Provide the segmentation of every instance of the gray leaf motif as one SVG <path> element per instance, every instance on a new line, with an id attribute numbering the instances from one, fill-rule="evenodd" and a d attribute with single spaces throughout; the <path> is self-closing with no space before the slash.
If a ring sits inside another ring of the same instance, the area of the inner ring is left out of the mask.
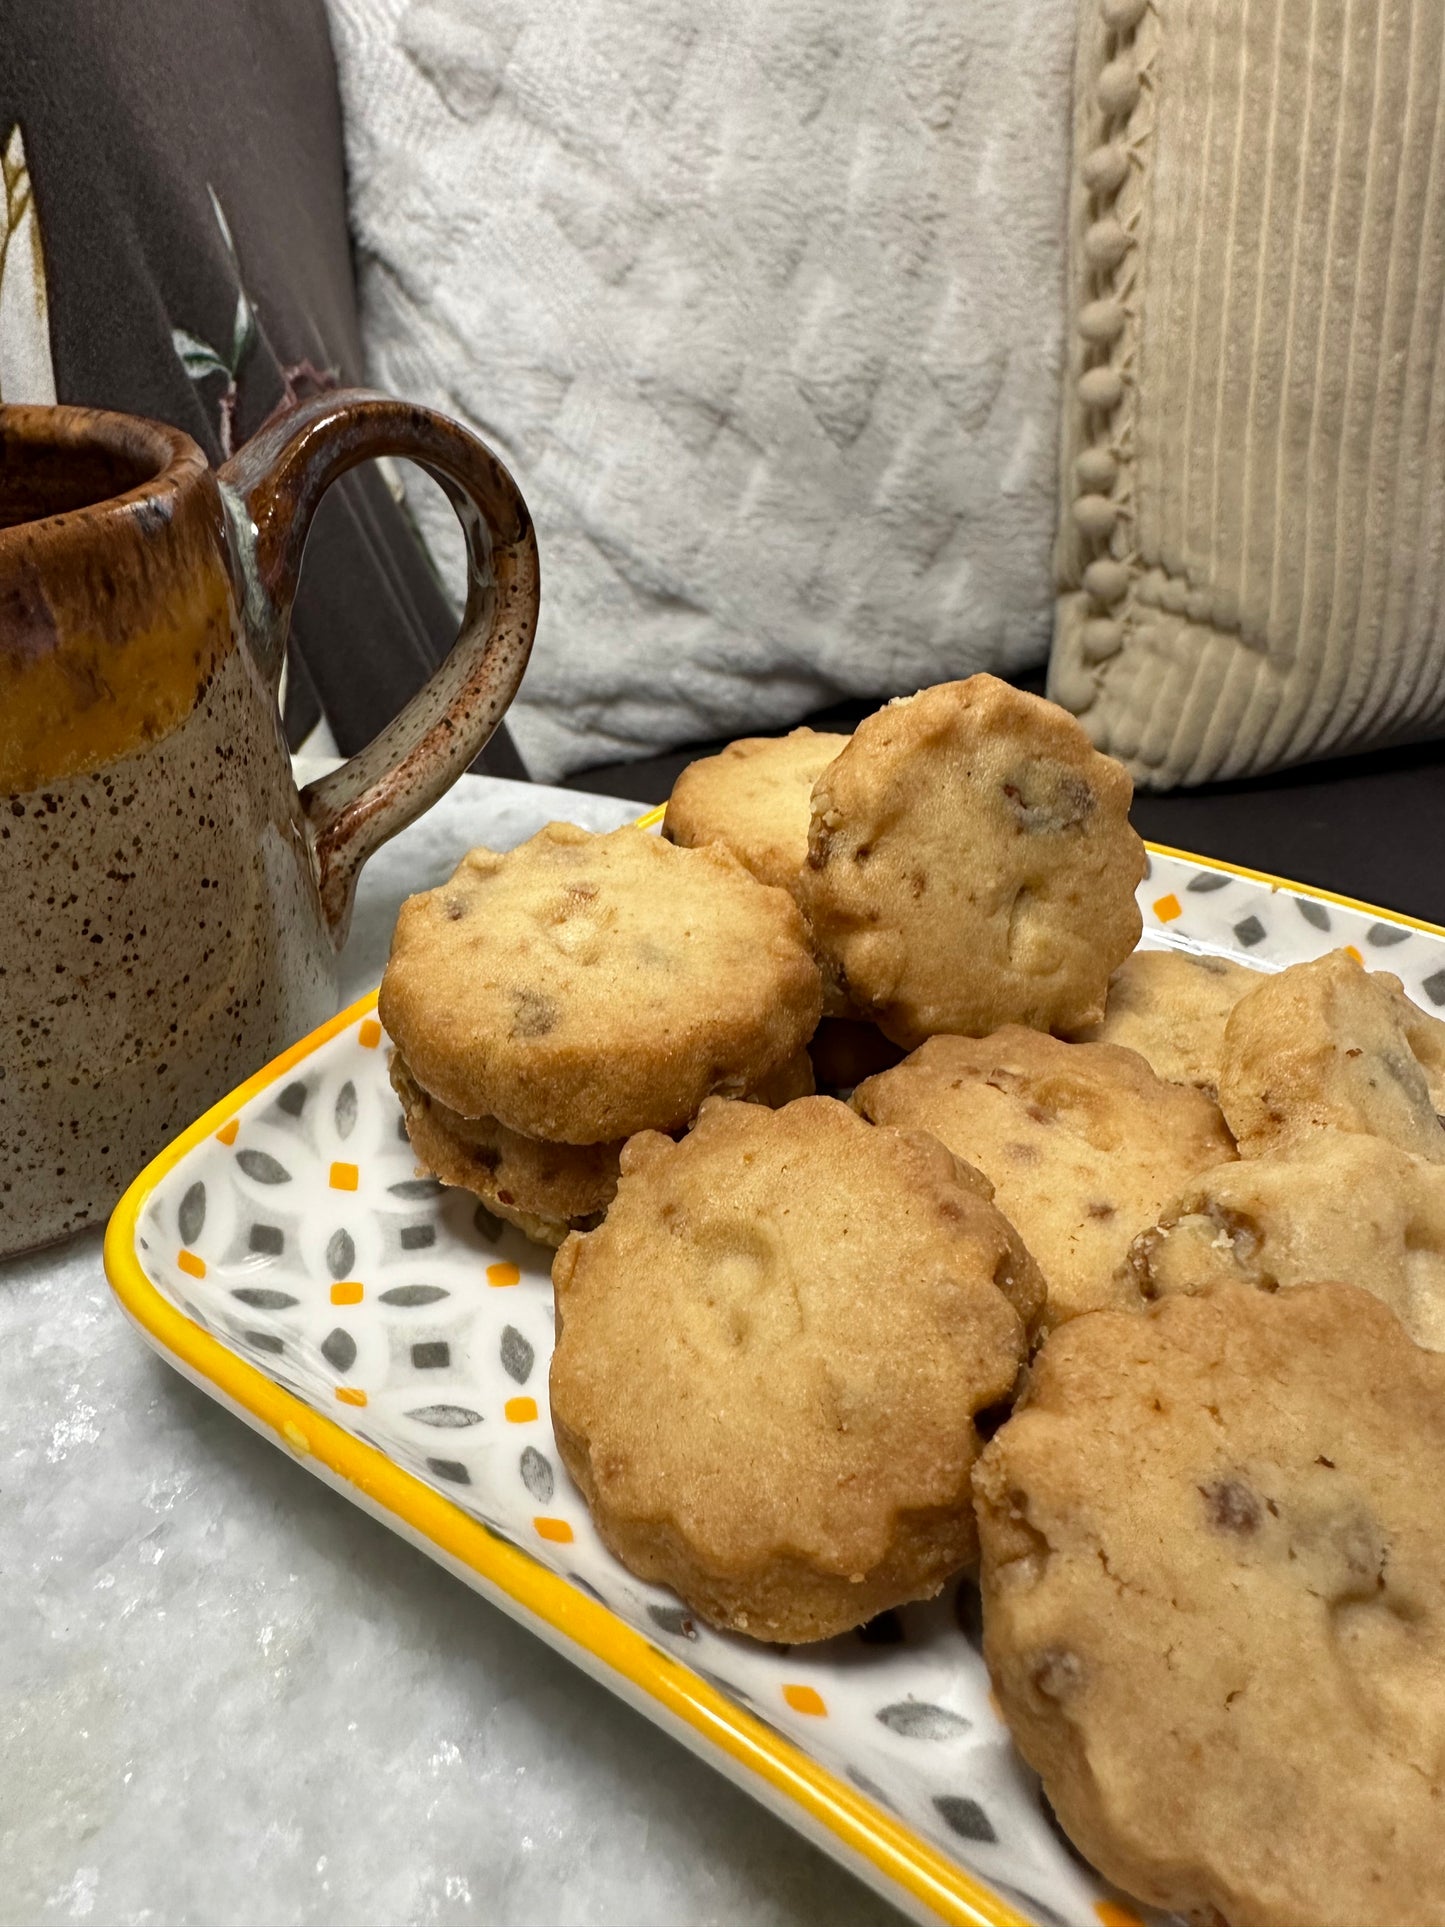
<path id="1" fill-rule="evenodd" d="M 555 1485 L 553 1469 L 547 1458 L 534 1447 L 528 1446 L 521 1455 L 520 1468 L 522 1479 L 528 1491 L 536 1501 L 543 1504 L 549 1503 L 553 1496 Z"/>
<path id="2" fill-rule="evenodd" d="M 356 1125 L 358 1110 L 358 1099 L 355 1085 L 349 1078 L 337 1093 L 334 1109 L 334 1120 L 337 1136 L 343 1140 L 349 1138 Z"/>
<path id="3" fill-rule="evenodd" d="M 322 1355 L 336 1371 L 345 1372 L 354 1364 L 357 1354 L 357 1345 L 353 1336 L 343 1328 L 337 1327 L 331 1331 L 323 1341 L 320 1348 Z"/>
<path id="4" fill-rule="evenodd" d="M 962 1838 L 979 1843 L 990 1844 L 997 1842 L 997 1833 L 986 1812 L 976 1800 L 965 1796 L 939 1795 L 934 1798 L 933 1805 L 946 1824 Z"/>
<path id="5" fill-rule="evenodd" d="M 191 1185 L 183 1196 L 178 1212 L 178 1226 L 183 1244 L 193 1247 L 204 1226 L 206 1207 L 205 1183 L 198 1180 Z"/>
<path id="6" fill-rule="evenodd" d="M 430 1404 L 410 1411 L 405 1415 L 416 1422 L 432 1427 L 455 1429 L 467 1428 L 483 1422 L 483 1414 L 458 1404 Z"/>
<path id="7" fill-rule="evenodd" d="M 265 1152 L 248 1148 L 237 1153 L 237 1162 L 241 1170 L 256 1182 L 269 1185 L 275 1185 L 290 1182 L 290 1174 L 275 1158 Z"/>
<path id="8" fill-rule="evenodd" d="M 525 1384 L 532 1370 L 535 1359 L 534 1348 L 524 1335 L 509 1323 L 503 1330 L 500 1341 L 500 1357 L 504 1370 L 517 1384 Z"/>
<path id="9" fill-rule="evenodd" d="M 220 374 L 229 381 L 231 370 L 221 356 L 205 342 L 183 329 L 172 328 L 173 348 L 187 375 L 195 381 L 214 374 Z"/>
<path id="10" fill-rule="evenodd" d="M 380 1302 L 397 1307 L 417 1307 L 435 1303 L 449 1295 L 445 1288 L 423 1285 L 394 1287 L 379 1294 Z"/>
<path id="11" fill-rule="evenodd" d="M 966 1718 L 935 1704 L 908 1700 L 891 1704 L 878 1711 L 876 1718 L 892 1731 L 905 1738 L 938 1741 L 956 1738 L 970 1730 L 971 1722 Z"/>
<path id="12" fill-rule="evenodd" d="M 354 1268 L 355 1254 L 354 1242 L 349 1233 L 343 1227 L 333 1233 L 326 1247 L 326 1263 L 332 1278 L 338 1280 L 346 1278 Z"/>

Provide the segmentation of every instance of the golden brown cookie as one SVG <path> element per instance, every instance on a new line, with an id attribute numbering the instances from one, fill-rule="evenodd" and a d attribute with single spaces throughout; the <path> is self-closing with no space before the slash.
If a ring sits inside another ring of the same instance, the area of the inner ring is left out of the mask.
<path id="1" fill-rule="evenodd" d="M 1390 1306 L 1419 1345 L 1445 1351 L 1445 1167 L 1413 1156 L 1382 1138 L 1322 1130 L 1303 1140 L 1288 1157 L 1236 1160 L 1194 1179 L 1132 1243 L 1128 1263 L 1146 1300 L 1232 1281 L 1266 1291 L 1313 1282 L 1338 1281 L 1358 1285 Z"/>
<path id="2" fill-rule="evenodd" d="M 1188 1179 L 1231 1156 L 1232 1145 L 1217 1106 L 1199 1090 L 1163 1082 L 1136 1053 L 1106 1044 L 1069 1044 L 1039 1032 L 1011 1025 L 982 1040 L 936 1036 L 894 1069 L 863 1083 L 854 1093 L 853 1106 L 876 1123 L 929 1132 L 993 1181 L 998 1206 L 1014 1224 L 1041 1268 L 1047 1285 L 1046 1328 L 1105 1305 L 1137 1305 L 1138 1290 L 1125 1263 L 1134 1235 L 1151 1224 Z"/>
<path id="3" fill-rule="evenodd" d="M 1394 975 L 1366 971 L 1343 949 L 1264 978 L 1235 1007 L 1227 1022 L 1218 1098 L 1244 1157 L 1280 1154 L 1320 1128 L 1380 1136 L 1433 1162 L 1445 1162 L 1445 1132 L 1438 1117 L 1445 1066 L 1445 1025 L 1413 1006 Z"/>
<path id="4" fill-rule="evenodd" d="M 413 1078 L 398 1051 L 391 1057 L 390 1080 L 402 1104 L 408 1136 L 422 1167 L 444 1182 L 472 1191 L 496 1214 L 509 1220 L 538 1242 L 556 1247 L 572 1228 L 589 1228 L 600 1219 L 615 1192 L 621 1141 L 578 1145 L 549 1142 L 514 1132 L 491 1117 L 465 1118 L 428 1095 Z"/>
<path id="5" fill-rule="evenodd" d="M 450 1109 L 466 1117 L 489 1116 L 523 1135 L 579 1145 L 617 1140 L 638 1128 L 680 1128 L 710 1092 L 741 1094 L 796 1055 L 817 1025 L 822 990 L 798 909 L 787 893 L 760 885 L 723 849 L 683 850 L 631 827 L 598 836 L 558 822 L 506 855 L 472 850 L 445 885 L 407 900 L 400 911 L 378 1009 L 417 1084 Z"/>
<path id="6" fill-rule="evenodd" d="M 811 794 L 815 781 L 850 740 L 846 735 L 821 733 L 802 726 L 781 738 L 740 739 L 729 744 L 721 753 L 692 762 L 679 776 L 667 805 L 662 834 L 687 848 L 715 842 L 723 844 L 758 881 L 796 893 L 798 879 L 807 857 Z"/>
<path id="7" fill-rule="evenodd" d="M 895 1041 L 910 1048 L 938 1031 L 982 1036 L 1011 1021 L 1054 1030 L 1078 1029 L 1103 1018 L 1108 978 L 1140 938 L 1141 918 L 1134 894 L 1146 866 L 1143 845 L 1128 821 L 1132 784 L 1123 766 L 1095 752 L 1077 721 L 1055 705 L 980 674 L 893 703 L 866 719 L 814 787 L 808 863 L 800 887 L 820 956 L 839 987 Z"/>
<path id="8" fill-rule="evenodd" d="M 1151 1905 L 1229 1927 L 1441 1927 L 1445 1912 L 1440 1816 L 1445 1809 L 1445 1536 L 1439 1531 L 1445 1476 L 1445 1358 L 1417 1349 L 1383 1304 L 1351 1286 L 1328 1284 L 1268 1294 L 1236 1286 L 1164 1301 L 1138 1316 L 1104 1311 L 1053 1334 L 1032 1369 L 1028 1398 L 990 1444 L 975 1472 L 982 1551 L 984 1651 L 1006 1721 L 1071 1838 L 1104 1875 Z"/>
<path id="9" fill-rule="evenodd" d="M 987 1185 L 928 1137 L 874 1129 L 833 1099 L 808 1097 L 777 1111 L 712 1099 L 681 1143 L 650 1132 L 628 1141 L 617 1196 L 600 1229 L 565 1241 L 553 1265 L 559 1335 L 550 1375 L 552 1414 L 559 1450 L 609 1548 L 638 1576 L 673 1587 L 699 1616 L 730 1629 L 785 1642 L 827 1638 L 903 1601 L 931 1595 L 975 1553 L 968 1474 L 979 1449 L 976 1415 L 1010 1396 L 1026 1349 L 1025 1325 L 1043 1289 L 1027 1252 L 987 1196 Z"/>
<path id="10" fill-rule="evenodd" d="M 1241 997 L 1261 983 L 1260 973 L 1224 957 L 1171 950 L 1137 950 L 1120 965 L 1110 980 L 1104 1017 L 1100 1023 L 1073 1034 L 1076 1041 L 1111 1043 L 1140 1053 L 1158 1076 L 1169 1082 L 1194 1085 L 1214 1097 L 1217 1093 L 1227 1016 Z"/>
<path id="11" fill-rule="evenodd" d="M 446 1183 L 472 1191 L 497 1215 L 517 1225 L 536 1242 L 557 1247 L 570 1230 L 587 1230 L 599 1223 L 616 1191 L 622 1141 L 575 1145 L 532 1138 L 509 1129 L 492 1117 L 464 1118 L 428 1095 L 415 1081 L 399 1052 L 392 1052 L 390 1078 L 402 1106 L 408 1137 L 423 1168 Z M 746 1101 L 778 1106 L 813 1092 L 813 1075 L 808 1052 L 801 1051 L 744 1096 Z"/>
<path id="12" fill-rule="evenodd" d="M 849 740 L 848 736 L 819 733 L 803 726 L 782 738 L 740 739 L 713 757 L 700 759 L 683 770 L 670 794 L 662 834 L 680 845 L 697 848 L 716 841 L 728 849 L 758 880 L 800 896 L 802 870 L 807 858 L 813 783 Z M 827 1017 L 848 1020 L 859 1016 L 841 990 L 824 975 L 824 1012 Z"/>

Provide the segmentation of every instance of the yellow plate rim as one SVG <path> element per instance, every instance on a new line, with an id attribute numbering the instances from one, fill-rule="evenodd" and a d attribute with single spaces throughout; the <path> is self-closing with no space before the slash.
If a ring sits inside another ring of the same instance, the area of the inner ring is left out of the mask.
<path id="1" fill-rule="evenodd" d="M 1395 911 L 1321 887 L 1284 878 L 1225 860 L 1206 857 L 1165 844 L 1146 842 L 1145 847 L 1151 856 L 1160 856 L 1267 885 L 1272 891 L 1282 891 L 1326 902 L 1367 915 L 1379 921 L 1402 925 L 1445 940 L 1445 927 L 1403 912 Z"/>
<path id="2" fill-rule="evenodd" d="M 313 1457 L 360 1494 L 634 1687 L 799 1808 L 881 1875 L 955 1927 L 1029 1927 L 1004 1899 L 915 1833 L 649 1642 L 646 1637 L 519 1549 L 494 1535 L 429 1486 L 282 1387 L 177 1310 L 145 1276 L 135 1248 L 140 1216 L 160 1180 L 248 1102 L 331 1039 L 375 1010 L 375 989 L 283 1052 L 201 1116 L 146 1165 L 124 1194 L 106 1225 L 103 1258 L 109 1284 L 124 1310 L 159 1346 L 276 1434 L 276 1442 L 301 1459 Z M 1149 852 L 1336 904 L 1445 939 L 1445 928 L 1329 891 L 1151 842 Z M 662 821 L 664 805 L 637 820 L 646 829 Z"/>
<path id="3" fill-rule="evenodd" d="M 335 1036 L 375 1010 L 378 993 L 373 990 L 276 1058 L 203 1115 L 150 1162 L 124 1194 L 107 1224 L 103 1262 L 111 1288 L 127 1314 L 166 1352 L 276 1434 L 276 1442 L 301 1459 L 312 1457 L 380 1508 L 659 1704 L 664 1710 L 799 1807 L 860 1859 L 954 1927 L 1029 1927 L 1024 1917 L 958 1864 L 729 1700 L 601 1605 L 467 1515 L 419 1479 L 281 1386 L 176 1309 L 146 1277 L 135 1249 L 139 1219 L 158 1183 L 190 1152 L 226 1125 L 241 1107 Z"/>

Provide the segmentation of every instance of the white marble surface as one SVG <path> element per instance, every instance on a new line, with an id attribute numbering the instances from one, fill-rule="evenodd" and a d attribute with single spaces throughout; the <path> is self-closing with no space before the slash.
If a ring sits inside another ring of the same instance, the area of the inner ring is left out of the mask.
<path id="1" fill-rule="evenodd" d="M 893 1912 L 702 1763 L 180 1379 L 128 1327 L 103 1282 L 97 1234 L 0 1270 L 0 1927 L 55 1921 L 218 1927 L 256 1923 L 627 1923 L 627 1927 L 891 1924 Z M 377 980 L 400 898 L 441 879 L 470 842 L 510 846 L 555 814 L 601 829 L 630 818 L 636 805 L 466 777 L 443 803 L 373 860 L 363 879 L 341 987 L 349 1000 Z"/>

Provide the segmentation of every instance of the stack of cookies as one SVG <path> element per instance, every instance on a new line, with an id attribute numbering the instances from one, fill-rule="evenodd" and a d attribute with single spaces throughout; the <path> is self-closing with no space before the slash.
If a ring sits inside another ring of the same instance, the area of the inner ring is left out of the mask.
<path id="1" fill-rule="evenodd" d="M 379 998 L 379 1014 L 396 1047 L 390 1068 L 411 1140 L 425 1168 L 476 1193 L 490 1209 L 547 1245 L 598 1221 L 615 1193 L 621 1145 L 635 1131 L 681 1129 L 711 1093 L 782 1103 L 813 1088 L 804 1046 L 818 1021 L 822 988 L 799 913 L 787 892 L 759 884 L 722 849 L 679 850 L 631 827 L 599 836 L 556 822 L 507 855 L 473 849 L 446 883 L 403 904 Z"/>
<path id="2" fill-rule="evenodd" d="M 978 1565 L 987 1658 L 1003 1715 L 1073 1839 L 1103 1873 L 1150 1903 L 1228 1926 L 1445 1921 L 1445 1533 L 1445 1130 L 1445 1028 L 1345 951 L 1268 976 L 1223 958 L 1137 950 L 1143 848 L 1129 823 L 1130 779 L 1055 707 L 982 675 L 888 705 L 846 739 L 811 733 L 736 744 L 679 779 L 661 838 L 551 828 L 506 858 L 473 851 L 448 884 L 405 906 L 381 998 L 408 1130 L 424 1164 L 558 1250 L 551 1409 L 560 1455 L 616 1557 L 717 1626 L 779 1642 L 826 1639 Z"/>
<path id="3" fill-rule="evenodd" d="M 825 984 L 825 1012 L 853 1021 L 853 1032 L 826 1036 L 828 1083 L 850 1085 L 939 1031 L 981 1035 L 1007 1022 L 1061 1030 L 1101 1021 L 1110 973 L 1130 955 L 1142 930 L 1134 892 L 1145 868 L 1143 845 L 1127 820 L 1133 786 L 1122 766 L 1094 751 L 1078 722 L 1053 705 L 982 674 L 890 703 L 846 739 L 800 730 L 778 741 L 743 742 L 684 771 L 668 804 L 663 834 L 684 845 L 725 847 L 754 874 L 790 889 L 805 914 Z"/>

